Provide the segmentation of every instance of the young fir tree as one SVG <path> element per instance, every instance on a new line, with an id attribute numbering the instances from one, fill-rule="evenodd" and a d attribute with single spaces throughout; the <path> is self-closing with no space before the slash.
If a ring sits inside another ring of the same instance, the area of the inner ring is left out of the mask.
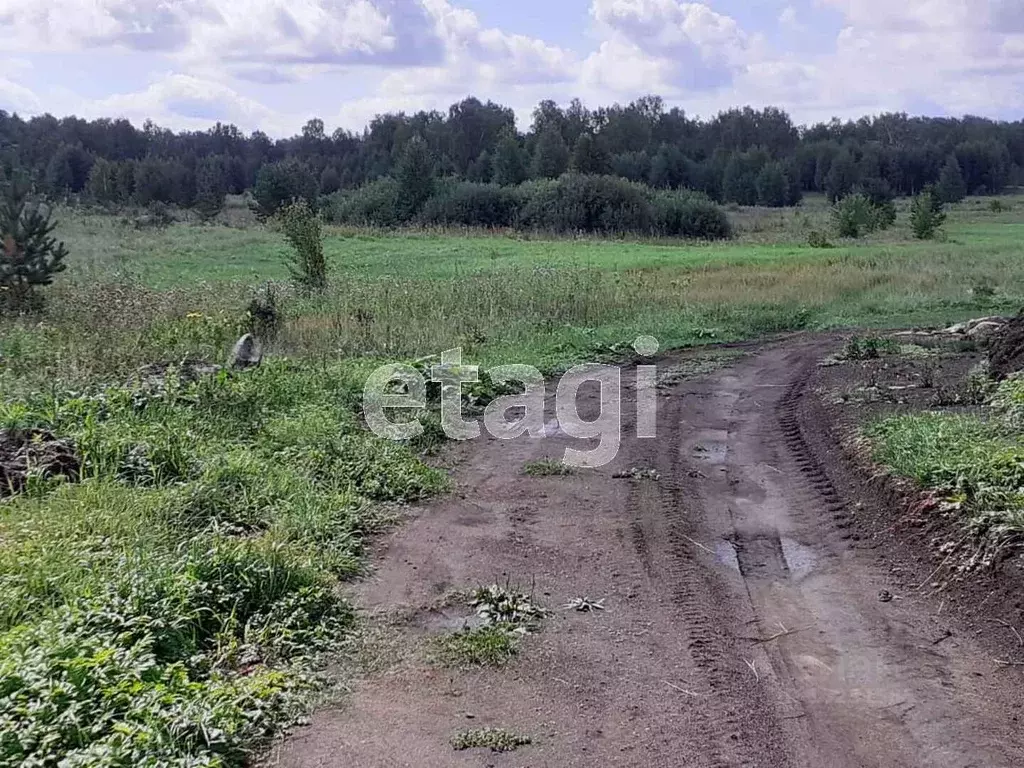
<path id="1" fill-rule="evenodd" d="M 941 171 L 937 188 L 938 197 L 944 203 L 956 203 L 962 201 L 967 195 L 967 185 L 964 179 L 961 167 L 955 155 L 950 155 Z"/>
<path id="2" fill-rule="evenodd" d="M 223 160 L 215 156 L 204 159 L 197 170 L 196 177 L 196 192 L 195 209 L 203 221 L 209 221 L 214 218 L 223 210 L 227 191 L 227 180 Z"/>
<path id="3" fill-rule="evenodd" d="M 400 200 L 403 209 L 402 213 L 403 219 L 409 219 L 419 212 L 425 203 L 434 193 L 436 187 L 435 162 L 427 144 L 421 137 L 415 137 L 407 143 L 395 169 L 395 176 L 399 184 Z"/>
<path id="4" fill-rule="evenodd" d="M 37 287 L 51 284 L 55 275 L 66 269 L 64 261 L 68 253 L 64 243 L 51 236 L 57 224 L 51 221 L 50 211 L 38 203 L 29 201 L 28 185 L 16 179 L 6 185 L 0 198 L 0 306 L 17 310 L 38 308 L 40 301 L 36 291 Z"/>

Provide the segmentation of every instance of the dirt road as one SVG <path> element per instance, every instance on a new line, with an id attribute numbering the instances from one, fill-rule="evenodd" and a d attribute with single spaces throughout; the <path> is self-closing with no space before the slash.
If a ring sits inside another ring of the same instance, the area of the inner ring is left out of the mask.
<path id="1" fill-rule="evenodd" d="M 573 441 L 561 434 L 541 440 L 479 441 L 459 447 L 458 494 L 420 512 L 385 543 L 375 572 L 356 595 L 365 610 L 391 618 L 383 643 L 393 651 L 384 670 L 360 682 L 341 710 L 323 712 L 273 756 L 282 766 L 553 766 L 749 766 L 814 768 L 863 766 L 953 768 L 1024 766 L 1024 734 L 1019 728 L 1022 670 L 998 664 L 982 639 L 942 610 L 941 598 L 907 586 L 856 526 L 858 502 L 833 483 L 832 457 L 812 448 L 800 406 L 811 372 L 835 340 L 801 338 L 757 348 L 716 372 L 667 387 L 660 395 L 657 440 L 629 438 L 632 406 L 623 408 L 627 436 L 613 465 L 565 477 L 535 478 L 521 474 L 525 461 L 556 456 Z M 553 612 L 541 632 L 526 639 L 519 658 L 505 669 L 453 671 L 425 663 L 422 650 L 430 635 L 458 626 L 459 610 L 439 607 L 446 592 L 507 579 L 528 585 Z M 533 744 L 510 754 L 453 750 L 448 740 L 457 729 L 503 726 L 531 736 Z M 577 596 L 604 600 L 605 611 L 590 614 L 561 609 Z M 660 479 L 616 479 L 614 474 L 633 468 L 657 470 Z"/>

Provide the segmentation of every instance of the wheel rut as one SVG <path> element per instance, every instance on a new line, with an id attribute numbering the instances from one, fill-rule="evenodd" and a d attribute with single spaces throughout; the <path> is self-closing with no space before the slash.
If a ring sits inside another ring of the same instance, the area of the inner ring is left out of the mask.
<path id="1" fill-rule="evenodd" d="M 699 468 L 703 536 L 728 545 L 736 559 L 717 558 L 731 574 L 737 614 L 751 616 L 752 639 L 745 650 L 752 671 L 762 662 L 769 674 L 757 674 L 759 698 L 752 701 L 772 730 L 782 734 L 788 761 L 740 758 L 735 764 L 822 766 L 1008 766 L 1021 764 L 1024 751 L 1011 723 L 985 715 L 985 689 L 1006 697 L 1005 687 L 978 682 L 994 672 L 992 664 L 973 648 L 976 658 L 955 660 L 935 654 L 935 622 L 909 600 L 896 605 L 880 603 L 877 597 L 887 577 L 854 543 L 851 509 L 808 444 L 798 411 L 812 370 L 825 351 L 821 342 L 811 341 L 768 348 L 708 382 L 714 396 L 695 398 L 685 413 L 693 437 L 680 436 L 694 466 Z"/>
<path id="2" fill-rule="evenodd" d="M 631 437 L 628 423 L 618 457 L 610 466 L 556 478 L 529 478 L 520 471 L 525 462 L 558 456 L 565 446 L 583 447 L 562 434 L 540 440 L 486 440 L 458 447 L 457 493 L 417 513 L 381 547 L 373 575 L 354 594 L 364 612 L 403 617 L 388 624 L 395 659 L 356 683 L 343 708 L 324 711 L 274 754 L 273 764 L 306 768 L 343 764 L 427 768 L 470 766 L 578 768 L 1009 768 L 1024 765 L 1024 741 L 1016 726 L 1022 674 L 996 665 L 968 634 L 936 617 L 935 606 L 919 594 L 880 603 L 878 593 L 891 583 L 879 556 L 857 541 L 857 499 L 845 497 L 826 460 L 812 446 L 802 414 L 814 367 L 836 341 L 825 337 L 800 337 L 759 347 L 724 369 L 660 389 L 656 440 Z M 438 621 L 436 605 L 454 590 L 506 579 L 528 587 L 552 610 L 540 633 L 525 640 L 519 658 L 506 669 L 438 669 L 423 652 Z M 504 727 L 528 733 L 534 744 L 513 755 L 452 751 L 449 741 L 454 730 L 467 727 Z M 559 608 L 573 597 L 601 598 L 606 610 L 586 615 Z M 626 387 L 622 413 L 632 414 L 634 393 Z M 581 413 L 598 407 L 594 393 L 584 395 Z M 630 468 L 655 471 L 629 480 Z"/>

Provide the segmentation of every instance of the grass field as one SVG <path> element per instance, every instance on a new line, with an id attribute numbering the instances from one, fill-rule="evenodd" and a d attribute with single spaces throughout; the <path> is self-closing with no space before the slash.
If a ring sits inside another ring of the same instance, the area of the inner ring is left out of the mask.
<path id="1" fill-rule="evenodd" d="M 809 229 L 828 230 L 828 214 L 824 199 L 811 198 L 799 209 L 738 209 L 732 215 L 738 234 L 737 240 L 707 244 L 602 240 L 594 238 L 564 239 L 485 233 L 411 232 L 403 234 L 375 234 L 328 227 L 324 250 L 338 275 L 453 279 L 483 272 L 540 267 L 570 267 L 615 270 L 698 267 L 706 264 L 729 265 L 768 264 L 820 259 L 822 253 L 805 245 Z M 138 231 L 116 217 L 67 211 L 59 231 L 76 255 L 71 277 L 84 279 L 126 276 L 154 288 L 170 288 L 201 281 L 241 281 L 250 283 L 287 278 L 282 259 L 288 248 L 277 233 L 255 225 L 237 206 L 227 219 L 235 226 L 199 226 L 182 222 L 163 230 Z M 832 257 L 905 253 L 955 253 L 967 244 L 993 254 L 1016 247 L 1024 236 L 1024 196 L 1007 211 L 995 213 L 987 209 L 987 199 L 972 199 L 952 209 L 947 227 L 950 243 L 913 242 L 906 220 L 906 204 L 900 205 L 901 225 L 856 242 L 837 242 Z"/>
<path id="2" fill-rule="evenodd" d="M 874 238 L 817 250 L 804 245 L 809 228 L 827 228 L 827 209 L 814 199 L 799 211 L 734 210 L 738 239 L 722 244 L 543 239 L 477 233 L 328 231 L 326 250 L 332 269 L 332 287 L 322 299 L 301 299 L 279 286 L 284 325 L 270 349 L 274 359 L 255 371 L 190 381 L 170 369 L 155 382 L 129 381 L 140 365 L 194 358 L 220 362 L 249 323 L 246 307 L 259 285 L 284 278 L 285 240 L 275 231 L 248 224 L 237 207 L 227 225 L 176 224 L 164 230 L 136 230 L 117 217 L 63 210 L 59 234 L 70 248 L 70 269 L 49 289 L 42 316 L 0 318 L 0 429 L 38 441 L 51 434 L 72 443 L 82 464 L 77 483 L 67 483 L 35 472 L 0 511 L 0 680 L 0 765 L 55 764 L 54 754 L 70 765 L 241 765 L 252 747 L 294 717 L 308 695 L 317 653 L 338 651 L 354 620 L 337 586 L 360 570 L 363 540 L 392 517 L 392 506 L 439 492 L 446 478 L 422 463 L 419 445 L 384 444 L 359 427 L 360 384 L 376 361 L 415 358 L 461 345 L 469 363 L 527 362 L 553 370 L 577 361 L 620 354 L 638 334 L 655 335 L 665 348 L 807 328 L 949 323 L 974 314 L 1016 311 L 1024 302 L 1024 198 L 997 214 L 975 199 L 952 210 L 945 242 L 912 242 L 902 210 L 900 225 Z"/>

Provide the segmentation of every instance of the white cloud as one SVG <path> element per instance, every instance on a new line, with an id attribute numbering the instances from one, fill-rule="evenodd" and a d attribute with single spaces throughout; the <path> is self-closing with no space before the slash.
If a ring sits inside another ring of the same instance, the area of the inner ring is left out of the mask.
<path id="1" fill-rule="evenodd" d="M 896 4 L 887 0 L 817 0 L 843 14 L 845 25 L 837 38 L 835 52 L 822 63 L 844 87 L 848 99 L 866 97 L 873 90 L 887 109 L 898 109 L 908 102 L 931 101 L 956 114 L 967 111 L 990 113 L 1019 107 L 1019 94 L 1024 91 L 1024 31 L 1024 6 L 1015 0 L 995 0 L 982 4 L 965 0 L 919 0 Z"/>
<path id="2" fill-rule="evenodd" d="M 457 0 L 15 0 L 0 0 L 0 52 L 22 52 L 30 58 L 59 50 L 70 62 L 96 48 L 126 51 L 125 62 L 145 61 L 151 84 L 135 94 L 110 82 L 108 98 L 86 104 L 58 77 L 37 95 L 9 65 L 0 79 L 0 108 L 28 113 L 72 107 L 85 115 L 123 114 L 137 121 L 147 117 L 175 127 L 204 127 L 217 118 L 278 133 L 296 131 L 305 117 L 326 110 L 319 93 L 348 94 L 335 117 L 345 127 L 360 128 L 379 111 L 441 109 L 470 94 L 508 104 L 524 119 L 541 98 L 565 102 L 578 95 L 594 106 L 655 92 L 702 115 L 739 104 L 783 106 L 801 121 L 926 105 L 985 114 L 1017 110 L 1024 87 L 1024 1 L 1015 0 L 815 0 L 810 4 L 776 0 L 777 28 L 745 30 L 735 18 L 715 10 L 714 0 L 589 0 L 590 47 L 574 50 L 534 37 L 490 27 Z"/>
<path id="3" fill-rule="evenodd" d="M 274 111 L 263 104 L 240 94 L 229 86 L 219 82 L 179 73 L 172 73 L 157 79 L 141 92 L 116 94 L 97 101 L 83 102 L 77 111 L 84 115 L 94 117 L 125 117 L 138 125 L 150 118 L 159 125 L 180 129 L 205 129 L 217 121 L 233 123 L 244 129 L 251 130 L 258 128 L 271 133 L 292 133 L 298 131 L 299 121 Z"/>
<path id="4" fill-rule="evenodd" d="M 583 66 L 583 82 L 591 88 L 603 86 L 620 93 L 647 93 L 657 90 L 668 95 L 709 91 L 728 85 L 750 60 L 757 41 L 742 30 L 733 18 L 713 11 L 707 4 L 664 0 L 593 0 L 590 11 L 603 41 Z"/>

